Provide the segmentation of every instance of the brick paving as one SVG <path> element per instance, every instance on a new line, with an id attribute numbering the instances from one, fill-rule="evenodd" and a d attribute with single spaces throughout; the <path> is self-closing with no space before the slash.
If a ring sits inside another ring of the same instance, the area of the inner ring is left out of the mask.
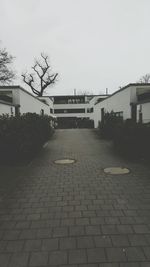
<path id="1" fill-rule="evenodd" d="M 74 267 L 146 267 L 150 266 L 150 169 L 146 165 L 128 161 L 121 158 L 114 153 L 110 142 L 99 139 L 94 130 L 76 129 L 68 130 L 57 130 L 52 139 L 32 163 L 25 166 L 6 168 L 7 167 L 0 168 L 0 191 L 1 195 L 0 202 L 0 267 L 28 267 L 61 266 L 65 267 L 69 266 Z M 131 172 L 125 175 L 107 175 L 102 171 L 106 167 L 112 167 L 115 166 L 121 166 L 129 168 Z M 75 164 L 67 165 L 55 165 L 53 161 L 62 158 L 72 158 L 76 160 Z"/>

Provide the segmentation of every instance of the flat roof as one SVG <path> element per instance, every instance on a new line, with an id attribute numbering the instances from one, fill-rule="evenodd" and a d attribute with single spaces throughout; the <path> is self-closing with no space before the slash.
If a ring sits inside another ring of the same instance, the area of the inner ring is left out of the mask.
<path id="1" fill-rule="evenodd" d="M 41 101 L 38 97 L 39 96 L 34 96 L 34 95 L 26 90 L 22 87 L 18 85 L 14 86 L 16 85 L 10 85 L 12 86 L 9 85 L 7 86 L 0 86 L 0 90 L 5 89 L 14 89 L 12 90 L 17 89 L 19 89 L 23 91 L 29 95 L 33 97 L 44 104 L 48 106 L 50 106 L 48 104 Z"/>
<path id="2" fill-rule="evenodd" d="M 14 106 L 14 107 L 18 105 L 15 105 L 8 102 L 1 100 L 0 99 L 0 104 L 9 105 L 10 106 Z"/>
<path id="3" fill-rule="evenodd" d="M 100 102 L 98 103 L 96 103 L 96 105 L 104 101 L 109 98 L 118 93 L 126 89 L 131 86 L 150 86 L 150 83 L 130 83 L 125 86 L 116 91 L 110 95 L 107 95 L 109 96 Z"/>
<path id="4" fill-rule="evenodd" d="M 102 96 L 109 96 L 105 94 L 98 95 L 100 94 L 96 95 L 60 95 L 50 96 L 46 96 L 51 98 L 52 97 L 83 97 L 88 96 L 89 97 Z M 44 97 L 43 95 L 42 97 Z"/>

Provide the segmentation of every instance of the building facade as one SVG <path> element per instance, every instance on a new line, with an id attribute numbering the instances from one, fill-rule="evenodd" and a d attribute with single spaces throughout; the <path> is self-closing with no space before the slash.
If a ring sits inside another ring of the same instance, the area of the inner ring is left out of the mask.
<path id="1" fill-rule="evenodd" d="M 27 91 L 23 88 L 19 86 L 0 86 L 0 101 L 4 101 L 9 106 L 10 106 L 14 107 L 15 111 L 12 112 L 16 114 L 15 115 L 19 114 L 23 114 L 28 112 L 40 114 L 44 114 L 53 116 L 53 103 L 51 99 L 49 98 L 44 100 L 44 99 L 41 100 L 40 98 L 36 97 Z M 3 114 L 4 112 L 4 108 L 1 103 L 0 106 L 0 114 Z"/>
<path id="2" fill-rule="evenodd" d="M 150 94 L 150 84 L 139 84 L 139 83 L 133 84 L 129 84 L 126 86 L 115 92 L 102 101 L 94 105 L 94 127 L 97 128 L 100 121 L 102 121 L 105 113 L 109 113 L 112 112 L 117 116 L 122 117 L 123 120 L 130 119 L 134 120 L 134 121 L 138 122 L 139 118 L 138 112 L 139 112 L 137 108 L 139 106 L 142 96 L 144 97 L 145 95 L 145 99 L 147 99 L 149 94 Z M 144 114 L 143 112 L 143 122 L 149 122 L 150 120 L 150 114 L 149 105 L 143 107 Z"/>
<path id="3" fill-rule="evenodd" d="M 54 96 L 50 98 L 53 100 L 54 108 L 54 114 L 56 115 L 58 123 L 58 127 L 61 128 L 81 128 L 86 126 L 87 124 L 87 127 L 91 125 L 92 128 L 92 124 L 91 120 L 93 120 L 93 107 L 97 100 L 99 99 L 99 101 L 104 99 L 107 96 L 103 95 L 102 96 L 84 95 L 65 95 L 63 96 Z"/>
<path id="4" fill-rule="evenodd" d="M 6 114 L 10 116 L 14 116 L 15 114 L 15 105 L 14 105 L 11 103 L 5 102 L 7 101 L 0 100 L 0 115 L 6 115 Z"/>

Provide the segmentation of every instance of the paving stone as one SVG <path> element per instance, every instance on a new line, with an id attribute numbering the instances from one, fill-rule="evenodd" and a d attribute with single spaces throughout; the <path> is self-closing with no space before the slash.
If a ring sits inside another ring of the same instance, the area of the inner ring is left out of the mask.
<path id="1" fill-rule="evenodd" d="M 94 237 L 94 239 L 96 247 L 112 247 L 112 243 L 110 237 L 109 236 L 101 235 L 102 236 L 98 236 Z"/>
<path id="2" fill-rule="evenodd" d="M 5 250 L 7 243 L 7 241 L 0 241 L 0 252 L 5 252 L 7 250 Z"/>
<path id="3" fill-rule="evenodd" d="M 146 260 L 146 258 L 144 254 L 142 249 L 138 247 L 129 247 L 125 249 L 125 251 L 128 261 L 142 261 Z"/>
<path id="4" fill-rule="evenodd" d="M 100 266 L 98 267 L 120 267 L 119 263 L 102 263 L 98 265 Z"/>
<path id="5" fill-rule="evenodd" d="M 0 267 L 7 267 L 8 265 L 8 264 L 10 257 L 11 254 L 6 253 L 8 254 L 4 253 L 6 254 L 2 253 L 0 253 Z"/>
<path id="6" fill-rule="evenodd" d="M 97 226 L 87 226 L 85 227 L 86 231 L 86 234 L 89 235 L 100 235 L 101 233 L 100 227 L 96 225 Z"/>
<path id="7" fill-rule="evenodd" d="M 77 218 L 76 221 L 76 225 L 89 225 L 90 224 L 89 219 L 90 218 Z"/>
<path id="8" fill-rule="evenodd" d="M 134 226 L 133 224 L 133 228 L 136 234 L 137 233 L 141 234 L 144 233 L 150 233 L 150 228 L 146 225 L 136 225 Z"/>
<path id="9" fill-rule="evenodd" d="M 95 263 L 99 262 L 98 263 L 102 262 L 106 262 L 106 258 L 104 249 L 102 248 L 95 248 L 91 249 L 87 249 L 88 262 L 91 263 Z"/>
<path id="10" fill-rule="evenodd" d="M 107 234 L 118 234 L 119 232 L 116 226 L 117 225 L 103 225 L 101 226 L 102 232 L 104 235 Z"/>
<path id="11" fill-rule="evenodd" d="M 43 228 L 41 229 L 36 230 L 37 232 L 37 238 L 48 238 L 52 237 L 52 228 L 44 228 L 46 229 Z"/>
<path id="12" fill-rule="evenodd" d="M 125 235 L 112 235 L 111 238 L 113 245 L 113 246 L 118 247 L 123 247 L 130 246 L 129 240 L 127 236 Z"/>
<path id="13" fill-rule="evenodd" d="M 19 221 L 18 223 L 17 221 L 16 228 L 17 229 L 25 229 L 29 228 L 30 224 L 30 222 L 28 221 Z"/>
<path id="14" fill-rule="evenodd" d="M 94 240 L 94 238 L 85 236 L 83 237 L 78 237 L 77 240 L 77 248 L 91 248 L 95 247 Z"/>
<path id="15" fill-rule="evenodd" d="M 86 250 L 82 249 L 77 249 L 75 250 L 70 250 L 69 253 L 69 263 L 72 264 L 86 263 L 87 261 Z"/>
<path id="16" fill-rule="evenodd" d="M 22 251 L 24 245 L 24 241 L 8 241 L 7 243 L 6 250 L 9 252 L 18 252 Z"/>
<path id="17" fill-rule="evenodd" d="M 143 247 L 143 249 L 147 259 L 150 260 L 150 246 L 148 247 Z"/>
<path id="18" fill-rule="evenodd" d="M 141 262 L 139 266 L 142 267 L 149 267 L 150 265 L 150 261 L 148 262 L 143 262 L 142 264 Z"/>
<path id="19" fill-rule="evenodd" d="M 53 237 L 63 237 L 68 236 L 68 228 L 66 227 L 57 227 L 53 229 Z"/>
<path id="20" fill-rule="evenodd" d="M 47 251 L 58 250 L 58 238 L 53 238 L 55 239 L 44 239 L 42 242 L 42 249 L 43 251 Z"/>
<path id="21" fill-rule="evenodd" d="M 103 224 L 101 225 L 105 224 L 105 222 L 104 217 L 92 217 L 94 218 L 90 218 L 91 225 L 98 225 Z"/>
<path id="22" fill-rule="evenodd" d="M 131 246 L 148 246 L 149 244 L 145 236 L 141 234 L 132 234 L 134 235 L 129 235 L 128 237 L 131 244 Z"/>
<path id="23" fill-rule="evenodd" d="M 133 229 L 132 229 L 131 225 L 117 225 L 116 228 L 117 226 L 118 233 L 122 234 L 126 234 L 133 233 Z"/>
<path id="24" fill-rule="evenodd" d="M 40 267 L 48 266 L 97 267 L 122 267 L 126 266 L 133 267 L 147 267 L 150 261 L 149 257 L 150 237 L 150 217 L 149 213 L 150 197 L 150 189 L 149 168 L 146 164 L 133 162 L 125 160 L 118 155 L 113 153 L 111 142 L 102 140 L 98 137 L 93 129 L 72 129 L 70 130 L 56 130 L 55 136 L 50 141 L 46 149 L 39 153 L 29 166 L 9 167 L 0 169 L 4 179 L 0 179 L 0 187 L 2 192 L 5 193 L 5 197 L 0 204 L 0 245 L 1 257 L 0 266 L 5 266 L 10 267 L 16 264 L 20 265 Z M 126 176 L 108 176 L 103 173 L 103 169 L 112 166 L 125 166 L 132 171 Z M 53 163 L 55 159 L 68 158 L 75 158 L 77 163 L 67 166 L 57 166 Z M 8 263 L 6 256 L 11 256 Z M 72 259 L 72 264 L 68 261 Z"/>
<path id="25" fill-rule="evenodd" d="M 61 222 L 61 226 L 68 226 L 75 225 L 75 218 L 65 218 L 67 219 L 62 219 Z"/>
<path id="26" fill-rule="evenodd" d="M 48 264 L 48 253 L 46 252 L 35 252 L 31 253 L 29 264 L 29 266 L 44 266 Z"/>
<path id="27" fill-rule="evenodd" d="M 129 262 L 131 263 L 127 262 L 129 263 L 120 263 L 120 267 L 141 267 L 140 263 L 136 262 L 133 263 Z"/>
<path id="28" fill-rule="evenodd" d="M 28 253 L 14 253 L 10 259 L 9 264 L 8 266 L 11 267 L 26 267 L 28 265 L 29 255 Z"/>
<path id="29" fill-rule="evenodd" d="M 118 248 L 106 248 L 106 252 L 108 260 L 108 261 L 113 262 L 122 262 L 127 260 L 125 253 L 123 250 L 124 249 Z"/>
<path id="30" fill-rule="evenodd" d="M 80 265 L 79 263 L 78 267 L 99 267 L 99 265 L 97 264 L 82 264 Z M 70 266 L 72 267 L 72 265 Z"/>
<path id="31" fill-rule="evenodd" d="M 85 230 L 83 226 L 71 226 L 69 230 L 70 236 L 80 236 L 85 234 Z"/>
<path id="32" fill-rule="evenodd" d="M 39 220 L 40 218 L 40 214 L 36 213 L 35 214 L 31 214 L 27 215 L 27 220 Z"/>
<path id="33" fill-rule="evenodd" d="M 67 264 L 67 252 L 63 251 L 53 251 L 55 252 L 51 252 L 49 255 L 49 262 L 50 266 L 52 265 L 56 266 L 54 265 L 58 265 Z"/>
<path id="34" fill-rule="evenodd" d="M 17 240 L 19 236 L 20 232 L 19 230 L 7 230 L 5 233 L 4 231 L 3 240 Z"/>
<path id="35" fill-rule="evenodd" d="M 119 221 L 118 217 L 105 217 L 105 223 L 108 224 L 120 224 L 120 219 Z"/>
<path id="36" fill-rule="evenodd" d="M 59 243 L 61 251 L 62 250 L 71 249 L 75 249 L 76 247 L 76 239 L 74 238 L 69 237 L 67 238 L 60 238 Z"/>
<path id="37" fill-rule="evenodd" d="M 24 251 L 40 251 L 41 250 L 41 246 L 42 242 L 41 240 L 27 240 L 26 242 L 25 240 Z"/>
<path id="38" fill-rule="evenodd" d="M 19 239 L 35 239 L 37 235 L 37 230 L 33 229 L 24 229 L 26 230 L 21 230 L 20 234 L 19 235 Z"/>

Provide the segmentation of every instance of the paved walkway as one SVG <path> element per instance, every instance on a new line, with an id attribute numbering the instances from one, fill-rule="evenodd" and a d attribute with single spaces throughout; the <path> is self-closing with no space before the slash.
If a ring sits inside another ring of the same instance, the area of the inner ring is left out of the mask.
<path id="1" fill-rule="evenodd" d="M 150 266 L 150 169 L 145 166 L 127 162 L 119 158 L 113 151 L 109 142 L 100 140 L 93 130 L 83 130 L 73 129 L 71 130 L 57 130 L 53 138 L 48 145 L 32 163 L 26 167 L 14 168 L 0 168 L 1 177 L 0 180 L 0 190 L 1 194 L 0 207 L 0 267 L 25 267 L 29 266 L 40 267 L 48 266 L 97 267 L 122 267 L 126 266 L 135 267 L 146 267 Z M 103 173 L 103 168 L 112 166 L 124 166 L 130 168 L 131 173 L 123 176 L 120 175 L 116 176 L 107 175 Z M 76 163 L 71 165 L 54 165 L 53 160 L 67 157 L 76 159 Z"/>

